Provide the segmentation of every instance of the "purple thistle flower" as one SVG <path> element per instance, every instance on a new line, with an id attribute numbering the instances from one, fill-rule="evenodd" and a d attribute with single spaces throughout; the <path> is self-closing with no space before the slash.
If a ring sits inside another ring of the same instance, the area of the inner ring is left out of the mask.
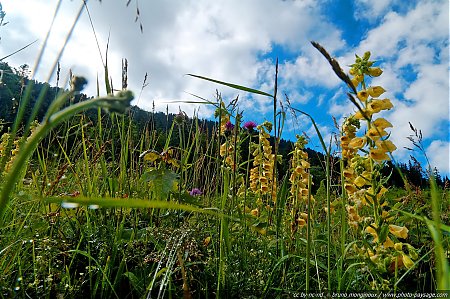
<path id="1" fill-rule="evenodd" d="M 197 188 L 194 188 L 188 193 L 192 196 L 198 196 L 203 194 L 201 190 Z"/>
<path id="2" fill-rule="evenodd" d="M 234 129 L 234 125 L 229 121 L 225 124 L 225 127 L 226 131 L 232 131 Z"/>
<path id="3" fill-rule="evenodd" d="M 245 125 L 243 127 L 249 131 L 250 131 L 250 132 L 254 130 L 254 129 L 257 125 L 256 123 L 252 121 L 249 121 L 243 124 Z"/>

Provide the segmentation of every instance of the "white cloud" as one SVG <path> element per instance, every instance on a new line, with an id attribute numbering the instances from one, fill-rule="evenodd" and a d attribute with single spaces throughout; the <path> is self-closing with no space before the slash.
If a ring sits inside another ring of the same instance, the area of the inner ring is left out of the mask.
<path id="1" fill-rule="evenodd" d="M 384 71 L 382 76 L 374 79 L 372 85 L 382 85 L 388 92 L 382 96 L 389 97 L 394 104 L 394 110 L 383 115 L 393 123 L 391 139 L 399 149 L 394 153 L 396 158 L 407 159 L 410 154 L 403 148 L 412 146 L 407 138 L 411 133 L 408 121 L 422 131 L 425 144 L 437 138 L 448 138 L 449 105 L 448 40 L 449 33 L 448 18 L 448 1 L 430 1 L 426 0 L 417 2 L 416 6 L 403 13 L 389 11 L 388 1 L 362 1 L 367 7 L 371 6 L 375 13 L 386 14 L 379 25 L 368 32 L 366 37 L 353 52 L 361 54 L 368 50 L 372 51 L 373 59 L 378 60 Z M 441 169 L 448 169 L 448 163 L 436 165 Z"/>
<path id="2" fill-rule="evenodd" d="M 327 79 L 332 75 L 320 56 L 308 43 L 312 39 L 323 41 L 335 48 L 343 47 L 339 33 L 320 14 L 320 10 L 315 1 L 274 1 L 270 0 L 256 1 L 205 1 L 139 2 L 140 15 L 144 30 L 142 35 L 134 21 L 135 14 L 134 2 L 127 8 L 124 2 L 94 1 L 88 2 L 103 57 L 109 32 L 110 36 L 108 60 L 110 74 L 116 87 L 120 87 L 121 77 L 121 58 L 127 58 L 129 62 L 129 87 L 133 90 L 139 90 L 145 73 L 149 74 L 149 85 L 143 92 L 140 105 L 148 110 L 154 100 L 157 110 L 164 110 L 167 100 L 193 100 L 185 91 L 210 99 L 217 87 L 225 98 L 236 96 L 237 91 L 183 75 L 187 73 L 193 73 L 254 88 L 265 88 L 270 93 L 273 87 L 273 67 L 268 66 L 269 61 L 260 61 L 259 56 L 271 51 L 275 43 L 306 57 L 300 58 L 293 64 L 280 65 L 280 78 L 286 78 L 286 83 L 280 86 L 284 91 L 293 92 L 293 87 L 301 80 L 317 84 L 336 84 L 336 79 Z M 23 36 L 43 37 L 57 1 L 42 1 L 22 0 L 19 6 L 17 1 L 7 0 L 2 3 L 11 21 L 2 42 L 10 45 L 24 44 Z M 96 88 L 96 76 L 103 77 L 100 55 L 85 11 L 61 62 L 64 72 L 72 68 L 89 78 L 88 92 L 94 93 Z M 82 1 L 73 1 L 68 4 L 64 2 L 58 17 L 61 21 L 55 28 L 55 38 L 48 48 L 56 50 L 69 26 L 75 9 Z M 252 98 L 240 91 L 242 105 L 247 108 L 253 107 L 260 112 L 267 112 L 266 99 Z M 36 47 L 31 51 L 25 51 L 9 61 L 13 64 L 29 63 L 36 51 Z M 56 53 L 48 53 L 42 66 L 51 65 Z M 4 47 L 0 53 L 13 50 Z M 23 6 L 35 8 L 23 11 Z M 48 13 L 37 16 L 36 11 Z M 207 109 L 203 113 L 204 117 L 211 111 Z M 307 101 L 306 97 L 302 96 L 300 101 Z M 179 110 L 177 105 L 169 110 Z"/>
<path id="3" fill-rule="evenodd" d="M 375 1 L 367 0 L 356 0 L 355 5 L 358 9 L 356 10 L 355 15 L 356 18 L 362 18 L 370 20 L 376 19 L 378 17 L 382 16 L 389 8 L 393 3 L 399 1 L 387 0 L 379 0 Z"/>
<path id="4" fill-rule="evenodd" d="M 441 174 L 445 175 L 450 173 L 450 142 L 441 140 L 433 140 L 426 150 L 428 158 L 430 159 L 430 163 L 432 168 L 437 167 Z"/>

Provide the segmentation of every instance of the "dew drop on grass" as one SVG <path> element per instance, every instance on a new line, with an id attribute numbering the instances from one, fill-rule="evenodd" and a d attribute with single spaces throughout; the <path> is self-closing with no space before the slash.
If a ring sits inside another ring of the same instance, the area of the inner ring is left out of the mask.
<path id="1" fill-rule="evenodd" d="M 64 202 L 60 205 L 64 208 L 69 209 L 80 207 L 79 206 L 79 204 L 78 203 Z"/>
<path id="2" fill-rule="evenodd" d="M 15 291 L 19 291 L 20 290 L 20 286 L 16 286 L 14 289 Z"/>

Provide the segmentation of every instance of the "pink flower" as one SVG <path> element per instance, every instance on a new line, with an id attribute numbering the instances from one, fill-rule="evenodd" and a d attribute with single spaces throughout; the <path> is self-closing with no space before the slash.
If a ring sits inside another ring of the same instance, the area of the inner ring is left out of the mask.
<path id="1" fill-rule="evenodd" d="M 197 188 L 194 188 L 188 193 L 192 196 L 198 196 L 203 194 L 201 190 Z"/>
<path id="2" fill-rule="evenodd" d="M 250 132 L 254 130 L 254 129 L 257 125 L 256 123 L 252 121 L 247 121 L 249 122 L 244 123 L 244 126 L 242 126 Z"/>
<path id="3" fill-rule="evenodd" d="M 225 127 L 226 131 L 232 131 L 234 129 L 234 125 L 229 121 L 225 124 Z"/>

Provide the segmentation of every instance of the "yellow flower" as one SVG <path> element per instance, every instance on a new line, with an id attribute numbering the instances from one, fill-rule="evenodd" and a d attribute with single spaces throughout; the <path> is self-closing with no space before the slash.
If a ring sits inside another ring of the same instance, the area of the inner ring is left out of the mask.
<path id="1" fill-rule="evenodd" d="M 408 235 L 409 230 L 405 227 L 403 225 L 403 227 L 395 225 L 389 225 L 389 232 L 391 233 L 395 236 L 399 238 L 405 239 L 409 236 Z"/>
<path id="2" fill-rule="evenodd" d="M 373 251 L 371 255 L 369 252 L 369 258 L 370 258 L 372 262 L 377 263 L 379 259 L 379 258 L 378 254 L 375 254 L 374 256 Z"/>
<path id="3" fill-rule="evenodd" d="M 372 179 L 372 173 L 369 171 L 362 171 L 364 172 L 360 175 L 367 181 L 373 180 Z"/>
<path id="4" fill-rule="evenodd" d="M 269 187 L 266 185 L 261 185 L 261 191 L 265 193 L 267 193 L 269 191 Z"/>
<path id="5" fill-rule="evenodd" d="M 355 88 L 359 85 L 359 83 L 363 81 L 364 77 L 364 75 L 360 74 L 358 74 L 354 76 L 351 80 L 351 81 Z"/>
<path id="6" fill-rule="evenodd" d="M 377 67 L 372 67 L 374 68 L 369 68 L 368 72 L 370 76 L 375 77 L 377 77 L 381 75 L 383 71 L 382 72 L 381 68 Z"/>
<path id="7" fill-rule="evenodd" d="M 368 98 L 369 95 L 367 91 L 366 90 L 362 90 L 358 92 L 357 95 L 358 99 L 359 99 L 363 102 L 365 102 Z"/>
<path id="8" fill-rule="evenodd" d="M 301 161 L 301 166 L 304 168 L 310 168 L 310 163 L 304 160 Z"/>
<path id="9" fill-rule="evenodd" d="M 258 208 L 254 208 L 256 209 L 251 210 L 250 214 L 256 217 L 260 216 L 259 215 L 259 211 Z"/>
<path id="10" fill-rule="evenodd" d="M 372 226 L 376 227 L 375 226 L 375 224 L 371 224 L 373 225 L 371 226 L 366 227 L 365 231 L 373 236 L 373 241 L 374 243 L 378 242 L 378 236 L 376 231 Z"/>
<path id="11" fill-rule="evenodd" d="M 360 188 L 367 184 L 369 182 L 364 178 L 362 176 L 358 176 L 354 181 L 354 184 L 358 187 Z"/>
<path id="12" fill-rule="evenodd" d="M 408 255 L 404 254 L 402 254 L 402 259 L 403 263 L 405 266 L 405 267 L 409 269 L 413 267 L 414 265 L 414 263 Z"/>
<path id="13" fill-rule="evenodd" d="M 394 107 L 389 99 L 373 99 L 368 105 L 368 110 L 372 112 L 373 113 L 371 114 L 380 112 L 382 110 L 389 110 Z"/>
<path id="14" fill-rule="evenodd" d="M 351 168 L 347 169 L 346 168 L 343 172 L 344 177 L 348 179 L 350 179 L 354 177 L 354 170 Z"/>
<path id="15" fill-rule="evenodd" d="M 301 166 L 297 166 L 294 171 L 296 173 L 301 175 L 304 171 L 304 170 Z"/>
<path id="16" fill-rule="evenodd" d="M 365 119 L 364 115 L 368 118 L 370 118 L 374 112 L 370 110 L 364 109 L 362 110 L 364 111 L 357 111 L 354 116 L 354 118 L 355 118 L 360 120 Z"/>
<path id="17" fill-rule="evenodd" d="M 390 122 L 383 118 L 378 118 L 372 122 L 373 126 L 374 126 L 380 129 L 384 129 L 390 127 L 392 127 L 392 124 Z"/>
<path id="18" fill-rule="evenodd" d="M 304 219 L 300 218 L 297 219 L 297 220 L 299 227 L 304 227 L 306 225 L 306 221 Z"/>
<path id="19" fill-rule="evenodd" d="M 380 86 L 372 86 L 374 87 L 369 87 L 367 91 L 370 96 L 373 97 L 377 97 L 384 93 L 386 91 Z"/>
<path id="20" fill-rule="evenodd" d="M 395 145 L 389 140 L 377 140 L 376 142 L 376 146 L 381 149 L 385 151 L 386 152 L 392 152 L 397 149 Z"/>
<path id="21" fill-rule="evenodd" d="M 394 245 L 394 249 L 398 251 L 402 251 L 403 243 L 399 242 L 400 243 L 395 243 Z"/>
<path id="22" fill-rule="evenodd" d="M 307 196 L 308 194 L 308 189 L 304 188 L 303 187 L 300 191 L 301 196 Z"/>
<path id="23" fill-rule="evenodd" d="M 392 240 L 391 240 L 388 236 L 383 244 L 384 248 L 387 248 L 394 247 L 394 244 Z"/>
<path id="24" fill-rule="evenodd" d="M 225 155 L 227 151 L 227 144 L 225 143 L 221 145 L 220 148 L 220 156 L 225 156 Z"/>
<path id="25" fill-rule="evenodd" d="M 376 161 L 379 162 L 387 160 L 390 160 L 389 154 L 388 156 L 385 151 L 381 149 L 372 148 L 370 151 L 370 158 L 371 158 Z"/>
<path id="26" fill-rule="evenodd" d="M 356 192 L 357 190 L 353 184 L 345 184 L 345 190 L 350 194 Z"/>
<path id="27" fill-rule="evenodd" d="M 366 144 L 366 138 L 358 137 L 354 138 L 349 142 L 349 147 L 360 149 L 361 148 Z"/>
<path id="28" fill-rule="evenodd" d="M 366 135 L 366 136 L 375 141 L 387 135 L 388 135 L 388 133 L 382 129 L 380 129 L 376 127 L 371 127 L 368 131 Z"/>

